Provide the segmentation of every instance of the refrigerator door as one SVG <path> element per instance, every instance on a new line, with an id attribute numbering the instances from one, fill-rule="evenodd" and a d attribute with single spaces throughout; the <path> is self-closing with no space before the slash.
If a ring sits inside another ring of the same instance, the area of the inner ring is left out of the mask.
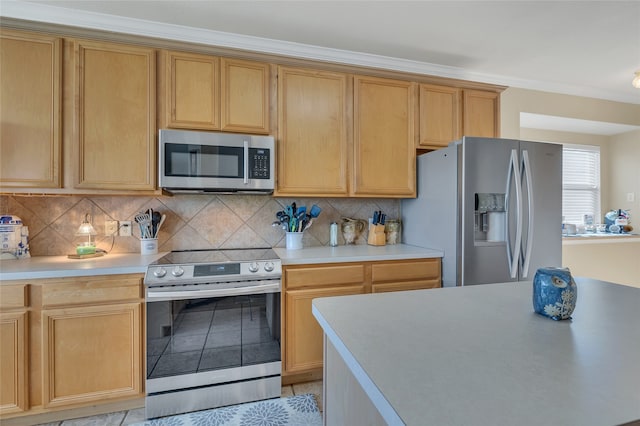
<path id="1" fill-rule="evenodd" d="M 562 266 L 561 226 L 562 220 L 562 146 L 555 144 L 520 141 L 520 150 L 523 199 L 523 227 L 519 279 L 525 281 L 532 280 L 537 269 L 541 267 Z"/>
<path id="2" fill-rule="evenodd" d="M 519 159 L 519 141 L 515 140 L 465 137 L 458 146 L 461 151 L 462 164 L 459 192 L 461 196 L 461 251 L 459 281 L 458 285 L 471 285 L 514 281 L 518 280 L 517 270 L 512 274 L 510 270 L 506 240 L 512 238 L 511 247 L 515 254 L 517 268 L 518 250 L 515 246 L 515 236 L 517 228 L 517 205 L 515 195 L 510 196 L 510 206 L 506 206 L 507 194 L 507 180 L 513 155 Z M 488 226 L 498 227 L 500 231 L 497 238 Z M 512 174 L 516 181 L 519 171 L 516 167 L 517 172 Z M 515 181 L 510 187 L 515 194 Z"/>

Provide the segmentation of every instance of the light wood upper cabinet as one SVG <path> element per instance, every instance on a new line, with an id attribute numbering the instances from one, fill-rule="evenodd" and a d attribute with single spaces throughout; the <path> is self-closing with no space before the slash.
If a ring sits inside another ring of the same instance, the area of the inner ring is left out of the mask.
<path id="1" fill-rule="evenodd" d="M 270 64 L 225 58 L 221 58 L 220 62 L 221 70 L 221 130 L 236 132 L 261 133 L 268 134 L 270 129 L 269 123 L 270 87 Z"/>
<path id="2" fill-rule="evenodd" d="M 500 132 L 499 119 L 499 93 L 475 90 L 463 90 L 463 133 L 465 136 L 488 137 L 499 137 Z"/>
<path id="3" fill-rule="evenodd" d="M 217 57 L 209 55 L 170 51 L 161 51 L 159 65 L 160 92 L 158 109 L 159 113 L 159 128 L 175 128 L 205 130 L 220 130 L 234 132 L 261 133 L 268 134 L 269 128 L 270 65 L 266 63 Z"/>
<path id="4" fill-rule="evenodd" d="M 445 147 L 452 141 L 459 139 L 462 134 L 461 106 L 462 90 L 458 88 L 444 86 L 421 84 L 419 91 L 419 118 L 420 128 L 419 147 Z"/>
<path id="5" fill-rule="evenodd" d="M 61 38 L 31 33 L 1 29 L 0 37 L 0 186 L 5 187 L 30 188 L 59 188 L 62 184 L 61 155 L 61 87 L 62 43 Z"/>
<path id="6" fill-rule="evenodd" d="M 360 76 L 354 76 L 354 169 L 352 177 L 353 185 L 353 196 L 411 197 L 416 195 L 416 179 L 415 170 L 416 147 L 414 122 L 417 84 L 406 81 Z"/>
<path id="7" fill-rule="evenodd" d="M 78 40 L 74 42 L 74 55 L 76 115 L 74 136 L 78 159 L 77 188 L 125 190 L 153 190 L 155 186 L 155 92 L 155 49 L 108 43 Z"/>
<path id="8" fill-rule="evenodd" d="M 220 63 L 219 58 L 207 55 L 191 54 L 182 52 L 162 51 L 159 69 L 160 88 L 158 109 L 160 113 L 159 127 L 211 130 L 218 130 L 220 126 L 219 110 L 220 96 Z"/>
<path id="9" fill-rule="evenodd" d="M 348 192 L 348 183 L 350 138 L 351 78 L 348 74 L 294 68 L 280 67 L 278 71 L 278 172 L 276 195 L 295 195 L 346 196 Z"/>
<path id="10" fill-rule="evenodd" d="M 459 139 L 463 136 L 492 137 L 499 137 L 499 93 L 486 91 L 455 88 L 456 87 L 420 84 L 420 108 L 419 112 L 420 128 L 420 134 L 418 148 L 433 149 L 445 147 L 451 142 Z"/>

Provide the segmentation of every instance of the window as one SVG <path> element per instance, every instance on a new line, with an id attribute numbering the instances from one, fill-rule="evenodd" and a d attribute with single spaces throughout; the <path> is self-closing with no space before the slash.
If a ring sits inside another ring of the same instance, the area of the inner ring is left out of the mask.
<path id="1" fill-rule="evenodd" d="M 600 205 L 600 147 L 587 145 L 570 145 L 564 144 L 563 149 L 563 209 L 564 223 L 583 224 L 585 214 L 593 214 L 594 224 L 601 222 Z"/>

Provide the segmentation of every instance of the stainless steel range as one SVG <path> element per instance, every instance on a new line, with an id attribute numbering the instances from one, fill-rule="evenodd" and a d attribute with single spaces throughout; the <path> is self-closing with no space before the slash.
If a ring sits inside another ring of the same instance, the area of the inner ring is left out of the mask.
<path id="1" fill-rule="evenodd" d="M 146 289 L 147 342 L 146 418 L 152 418 L 258 400 L 279 397 L 281 392 L 280 309 L 281 261 L 271 248 L 256 249 L 204 250 L 171 252 L 148 267 L 144 281 Z"/>

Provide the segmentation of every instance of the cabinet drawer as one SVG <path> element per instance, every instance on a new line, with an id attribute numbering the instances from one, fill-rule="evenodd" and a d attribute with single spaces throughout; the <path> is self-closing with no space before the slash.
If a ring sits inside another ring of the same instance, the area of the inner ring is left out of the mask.
<path id="1" fill-rule="evenodd" d="M 400 262 L 376 264 L 372 265 L 372 283 L 387 281 L 416 280 L 422 280 L 436 278 L 440 278 L 440 258 L 417 261 Z"/>
<path id="2" fill-rule="evenodd" d="M 285 285 L 286 289 L 335 285 L 345 284 L 362 283 L 365 279 L 365 266 L 362 264 L 355 265 L 308 267 L 297 269 L 285 269 Z"/>
<path id="3" fill-rule="evenodd" d="M 0 309 L 9 309 L 22 308 L 27 306 L 27 285 L 26 284 L 22 285 L 10 285 L 0 286 Z"/>
<path id="4" fill-rule="evenodd" d="M 372 286 L 372 293 L 393 292 L 398 291 L 417 290 L 435 288 L 440 288 L 440 279 L 432 279 L 430 280 L 413 281 L 401 282 L 394 282 L 374 284 Z"/>
<path id="5" fill-rule="evenodd" d="M 143 297 L 142 290 L 142 279 L 138 277 L 130 277 L 110 278 L 102 277 L 98 279 L 75 279 L 71 280 L 50 282 L 42 285 L 42 303 L 44 307 L 77 305 L 139 299 Z"/>

